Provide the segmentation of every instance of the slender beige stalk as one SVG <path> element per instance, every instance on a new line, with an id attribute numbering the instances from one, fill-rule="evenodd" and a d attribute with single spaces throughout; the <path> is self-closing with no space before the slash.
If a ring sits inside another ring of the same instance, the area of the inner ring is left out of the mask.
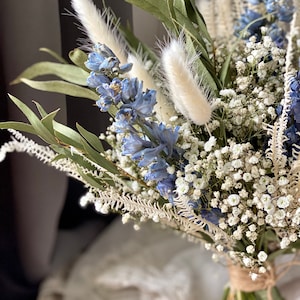
<path id="1" fill-rule="evenodd" d="M 156 98 L 157 103 L 154 108 L 157 117 L 159 121 L 166 123 L 170 123 L 170 118 L 173 116 L 177 115 L 177 114 L 173 105 L 163 94 L 160 89 L 156 84 L 153 78 L 149 73 L 145 66 L 145 62 L 139 57 L 130 53 L 128 57 L 128 62 L 133 64 L 131 71 L 127 74 L 132 78 L 136 77 L 143 81 L 143 87 L 147 89 L 153 89 L 157 91 Z"/>
<path id="2" fill-rule="evenodd" d="M 172 40 L 169 45 L 162 50 L 162 65 L 164 70 L 172 100 L 176 108 L 187 118 L 198 125 L 204 125 L 211 119 L 212 109 L 207 96 L 208 93 L 200 86 L 198 76 L 195 76 L 192 70 L 192 62 L 188 57 L 185 50 L 183 42 L 180 40 Z"/>
<path id="3" fill-rule="evenodd" d="M 100 43 L 107 45 L 115 54 L 119 59 L 122 64 L 126 63 L 127 59 L 124 50 L 125 46 L 120 40 L 117 35 L 117 28 L 112 25 L 108 17 L 108 22 L 104 18 L 105 13 L 101 13 L 94 4 L 92 0 L 72 0 L 72 6 L 74 9 L 79 20 L 84 28 L 85 31 L 90 40 L 95 44 Z"/>
<path id="4" fill-rule="evenodd" d="M 196 3 L 198 9 L 203 16 L 205 20 L 208 31 L 213 39 L 217 39 L 223 38 L 228 38 L 233 34 L 232 30 L 234 26 L 235 19 L 239 16 L 240 10 L 240 5 L 241 7 L 240 1 L 226 0 L 197 0 Z M 236 6 L 239 4 L 239 7 Z"/>

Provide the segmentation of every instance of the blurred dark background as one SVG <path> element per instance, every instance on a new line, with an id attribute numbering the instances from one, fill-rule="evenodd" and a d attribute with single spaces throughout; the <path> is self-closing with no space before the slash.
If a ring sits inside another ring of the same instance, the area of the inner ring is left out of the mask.
<path id="1" fill-rule="evenodd" d="M 92 208 L 82 209 L 79 205 L 79 198 L 84 192 L 83 185 L 45 166 L 24 154 L 9 154 L 5 161 L 0 164 L 0 299 L 7 300 L 31 300 L 36 299 L 40 283 L 51 270 L 51 265 L 57 245 L 57 235 L 59 231 L 74 230 L 86 222 L 95 220 L 95 227 L 94 234 L 98 234 L 115 217 L 98 215 Z M 42 92 L 34 91 L 24 85 L 12 86 L 8 83 L 28 66 L 37 61 L 50 59 L 47 55 L 38 51 L 38 47 L 47 47 L 61 53 L 63 57 L 68 58 L 68 52 L 78 46 L 78 38 L 84 37 L 77 27 L 78 21 L 73 17 L 67 15 L 67 11 L 72 11 L 69 0 L 47 0 L 37 1 L 1 0 L 0 7 L 0 120 L 23 120 L 22 116 L 10 102 L 7 95 L 8 92 L 18 97 L 33 108 L 31 101 L 36 100 L 40 102 L 50 110 L 62 107 L 60 118 L 70 126 L 74 126 L 76 121 L 89 130 L 97 132 L 105 129 L 108 119 L 93 106 L 72 97 L 66 97 L 59 95 L 46 95 Z M 132 22 L 132 8 L 122 0 L 106 0 L 107 5 L 111 7 L 123 23 Z M 0 145 L 8 140 L 10 135 L 5 131 L 0 131 Z M 101 9 L 103 1 L 99 0 L 94 2 Z"/>

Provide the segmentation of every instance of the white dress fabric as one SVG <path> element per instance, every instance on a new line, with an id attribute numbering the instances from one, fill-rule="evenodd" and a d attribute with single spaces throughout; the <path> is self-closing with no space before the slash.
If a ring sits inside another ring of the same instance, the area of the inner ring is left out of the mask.
<path id="1" fill-rule="evenodd" d="M 221 264 L 212 261 L 210 252 L 205 250 L 201 245 L 190 243 L 184 238 L 170 230 L 163 230 L 158 226 L 152 223 L 144 224 L 138 232 L 133 229 L 132 224 L 123 225 L 118 219 L 102 234 L 95 241 L 87 251 L 83 253 L 68 272 L 63 281 L 57 274 L 45 281 L 38 300 L 48 300 L 57 299 L 52 295 L 60 295 L 62 300 L 116 300 L 221 300 L 224 287 L 228 281 L 227 269 Z M 279 284 L 280 289 L 286 300 L 300 300 L 297 284 L 299 282 L 300 268 L 295 266 Z"/>

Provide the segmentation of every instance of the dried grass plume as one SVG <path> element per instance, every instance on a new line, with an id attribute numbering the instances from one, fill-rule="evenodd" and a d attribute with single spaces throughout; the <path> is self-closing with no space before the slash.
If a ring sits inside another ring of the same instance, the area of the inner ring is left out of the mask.
<path id="1" fill-rule="evenodd" d="M 108 11 L 100 12 L 95 5 L 92 0 L 72 0 L 72 7 L 74 8 L 77 17 L 81 23 L 83 27 L 85 32 L 93 44 L 101 43 L 107 45 L 115 54 L 119 59 L 122 64 L 126 64 L 127 60 L 124 50 L 125 48 L 125 44 L 121 41 L 117 31 L 117 27 L 110 21 L 105 21 L 105 15 L 110 13 Z M 106 19 L 111 20 L 111 17 Z"/>
<path id="2" fill-rule="evenodd" d="M 168 87 L 172 101 L 173 101 L 176 108 L 187 118 L 197 125 L 205 125 L 211 118 L 212 108 L 208 98 L 209 92 L 201 87 L 199 78 L 194 74 L 192 67 L 193 60 L 191 60 L 187 54 L 182 39 L 177 40 L 173 39 L 170 44 L 163 48 L 161 62 L 162 60 L 162 65 L 167 81 Z"/>

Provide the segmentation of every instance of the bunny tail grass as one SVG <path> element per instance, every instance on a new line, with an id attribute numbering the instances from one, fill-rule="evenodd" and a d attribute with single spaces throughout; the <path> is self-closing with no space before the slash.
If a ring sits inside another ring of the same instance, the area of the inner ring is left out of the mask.
<path id="1" fill-rule="evenodd" d="M 123 49 L 125 48 L 125 46 L 118 37 L 117 32 L 117 27 L 113 28 L 114 24 L 109 21 L 105 21 L 105 12 L 103 13 L 100 12 L 95 5 L 92 0 L 72 0 L 72 6 L 76 13 L 77 18 L 81 23 L 83 27 L 85 32 L 91 41 L 91 42 L 95 44 L 100 43 L 107 45 L 115 54 L 119 59 L 122 64 L 126 63 L 127 59 Z"/>
<path id="2" fill-rule="evenodd" d="M 197 125 L 204 125 L 210 120 L 212 112 L 211 106 L 208 100 L 207 93 L 199 86 L 199 81 L 195 76 L 191 68 L 191 63 L 190 63 L 183 45 L 180 40 L 172 40 L 169 45 L 162 50 L 162 64 L 168 84 L 168 87 L 175 106 L 183 115 Z"/>

